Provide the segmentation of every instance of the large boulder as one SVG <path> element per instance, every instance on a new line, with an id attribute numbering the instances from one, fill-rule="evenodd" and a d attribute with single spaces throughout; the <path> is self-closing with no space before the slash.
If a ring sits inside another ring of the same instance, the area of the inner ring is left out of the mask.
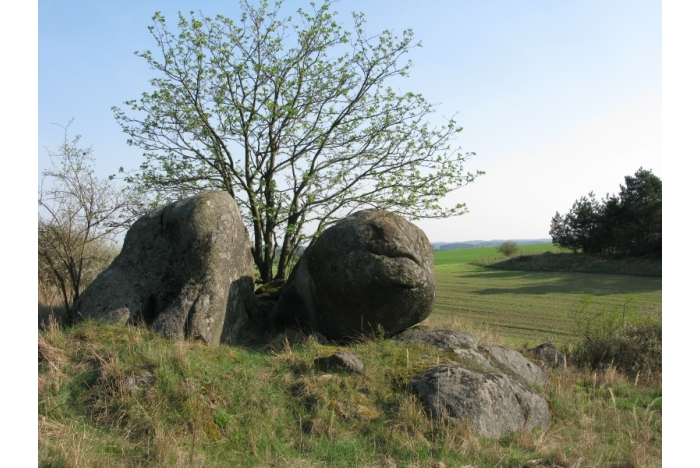
<path id="1" fill-rule="evenodd" d="M 137 220 L 127 233 L 122 251 L 106 271 L 100 274 L 78 299 L 72 311 L 74 320 L 97 318 L 113 323 L 144 323 L 163 336 L 175 339 L 199 339 L 211 345 L 236 342 L 249 331 L 256 313 L 254 294 L 254 269 L 249 239 L 234 199 L 225 192 L 208 191 L 169 205 Z"/>
<path id="2" fill-rule="evenodd" d="M 380 326 L 389 337 L 428 318 L 434 304 L 435 288 L 432 247 L 423 231 L 400 216 L 381 209 L 372 209 L 353 214 L 324 231 L 305 252 L 293 271 L 279 300 L 271 312 L 271 323 L 278 328 L 286 326 L 301 326 L 321 333 L 330 339 L 349 338 L 378 331 Z"/>
<path id="3" fill-rule="evenodd" d="M 547 426 L 551 418 L 546 400 L 528 385 L 504 374 L 475 371 L 458 366 L 448 365 L 432 367 L 422 374 L 410 380 L 410 387 L 418 397 L 426 411 L 436 418 L 451 422 L 471 425 L 480 436 L 487 438 L 498 438 L 522 429 L 529 430 L 537 427 L 542 428 Z"/>

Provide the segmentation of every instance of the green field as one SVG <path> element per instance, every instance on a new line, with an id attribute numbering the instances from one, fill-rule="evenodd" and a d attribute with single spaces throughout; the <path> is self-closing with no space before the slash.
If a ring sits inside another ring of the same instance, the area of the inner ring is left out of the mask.
<path id="1" fill-rule="evenodd" d="M 497 247 L 486 247 L 484 248 L 470 248 L 454 250 L 438 251 L 435 252 L 435 267 L 439 266 L 453 264 L 462 264 L 467 263 L 484 258 L 493 257 L 499 257 L 503 258 L 503 255 L 499 253 Z M 566 250 L 558 247 L 551 244 L 537 244 L 518 246 L 518 254 L 528 254 L 541 253 L 546 251 L 557 252 L 565 252 Z"/>
<path id="2" fill-rule="evenodd" d="M 580 303 L 582 296 L 591 296 L 596 307 L 602 310 L 611 310 L 622 305 L 629 295 L 634 296 L 639 311 L 643 313 L 660 314 L 662 299 L 661 278 L 654 278 L 607 274 L 493 270 L 468 263 L 482 258 L 500 256 L 496 248 L 475 248 L 435 252 L 435 271 L 437 287 L 436 302 L 432 320 L 438 323 L 449 323 L 454 320 L 471 322 L 476 327 L 485 327 L 502 335 L 516 345 L 526 341 L 531 344 L 552 340 L 558 345 L 577 340 L 572 330 L 571 309 Z M 555 252 L 561 251 L 549 243 L 521 247 L 521 253 L 535 253 L 549 250 Z"/>

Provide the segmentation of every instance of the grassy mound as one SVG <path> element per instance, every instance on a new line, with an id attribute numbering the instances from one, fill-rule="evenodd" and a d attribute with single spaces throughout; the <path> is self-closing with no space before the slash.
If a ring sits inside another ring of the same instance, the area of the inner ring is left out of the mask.
<path id="1" fill-rule="evenodd" d="M 500 270 L 531 271 L 574 272 L 611 274 L 653 277 L 662 277 L 662 263 L 660 258 L 642 257 L 628 257 L 622 258 L 606 255 L 578 254 L 566 253 L 555 253 L 547 251 L 543 253 L 531 253 L 520 255 L 505 259 L 501 257 L 491 257 L 476 259 L 470 263 L 483 267 Z"/>
<path id="2" fill-rule="evenodd" d="M 646 375 L 631 383 L 610 368 L 598 373 L 564 369 L 552 374 L 544 391 L 553 411 L 553 422 L 546 431 L 520 433 L 494 441 L 477 438 L 469 428 L 430 420 L 407 387 L 407 379 L 433 363 L 450 359 L 449 353 L 423 347 L 412 347 L 386 340 L 370 340 L 345 347 L 358 355 L 365 365 L 365 374 L 324 373 L 314 367 L 313 360 L 339 348 L 321 345 L 312 339 L 269 353 L 262 346 L 210 348 L 198 343 L 169 341 L 143 328 L 106 325 L 89 321 L 63 331 L 55 326 L 38 333 L 39 466 L 298 466 L 377 466 L 574 466 L 624 463 L 628 466 L 661 466 L 661 421 L 660 376 Z"/>

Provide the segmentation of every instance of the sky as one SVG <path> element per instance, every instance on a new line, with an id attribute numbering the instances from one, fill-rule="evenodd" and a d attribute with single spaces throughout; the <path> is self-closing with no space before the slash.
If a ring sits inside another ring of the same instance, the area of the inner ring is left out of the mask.
<path id="1" fill-rule="evenodd" d="M 404 87 L 440 104 L 440 117 L 455 114 L 464 129 L 457 144 L 477 153 L 468 170 L 484 169 L 487 174 L 449 199 L 467 202 L 471 212 L 458 218 L 418 223 L 433 242 L 485 239 L 546 237 L 553 212 L 567 212 L 576 198 L 590 191 L 615 193 L 625 177 L 641 166 L 652 170 L 664 180 L 664 366 L 665 420 L 664 461 L 670 466 L 683 466 L 693 455 L 694 433 L 684 427 L 699 411 L 687 403 L 695 398 L 694 387 L 688 384 L 687 357 L 693 355 L 700 318 L 693 311 L 700 253 L 694 246 L 699 161 L 700 97 L 700 3 L 694 0 L 635 1 L 613 0 L 598 1 L 490 0 L 468 1 L 348 0 L 334 5 L 345 19 L 351 9 L 365 12 L 371 30 L 412 28 L 424 45 L 412 54 L 414 68 Z M 146 91 L 151 72 L 132 52 L 154 47 L 147 30 L 151 15 L 159 9 L 169 19 L 192 8 L 236 17 L 236 2 L 130 1 L 40 0 L 36 2 L 10 2 L 4 9 L 6 21 L 0 32 L 3 55 L 4 112 L 0 112 L 4 164 L 2 173 L 4 269 L 6 329 L 13 331 L 0 344 L 5 355 L 20 357 L 5 360 L 5 373 L 21 384 L 5 386 L 0 391 L 3 400 L 14 402 L 7 410 L 14 431 L 3 433 L 5 459 L 23 461 L 35 447 L 37 426 L 31 416 L 34 407 L 35 314 L 24 312 L 35 291 L 36 263 L 25 256 L 36 246 L 35 204 L 37 173 L 47 166 L 46 150 L 61 144 L 61 130 L 50 123 L 64 124 L 75 117 L 72 129 L 94 148 L 102 175 L 140 163 L 139 151 L 128 147 L 109 109 Z"/>
<path id="2" fill-rule="evenodd" d="M 567 212 L 577 198 L 592 191 L 599 197 L 617 192 L 625 177 L 643 166 L 663 179 L 661 152 L 661 1 L 652 1 L 461 1 L 354 0 L 334 3 L 340 22 L 350 28 L 352 10 L 365 13 L 368 33 L 412 29 L 421 46 L 408 54 L 413 63 L 410 76 L 396 83 L 401 92 L 419 92 L 437 107 L 429 122 L 439 124 L 452 115 L 463 129 L 452 145 L 477 154 L 467 162 L 467 171 L 483 170 L 487 174 L 445 198 L 444 204 L 466 203 L 470 213 L 458 217 L 416 222 L 434 243 L 472 240 L 548 238 L 549 224 L 556 211 Z M 67 124 L 72 118 L 71 133 L 82 135 L 82 144 L 93 148 L 99 174 L 104 176 L 141 165 L 141 150 L 129 146 L 110 109 L 149 90 L 154 73 L 134 52 L 154 49 L 155 42 L 147 28 L 155 11 L 161 11 L 174 30 L 178 11 L 239 17 L 238 1 L 131 1 L 109 2 L 40 0 L 38 4 L 38 171 L 48 167 L 47 149 L 53 150 L 61 143 L 62 130 L 52 123 Z M 291 14 L 309 2 L 288 0 L 284 8 Z"/>

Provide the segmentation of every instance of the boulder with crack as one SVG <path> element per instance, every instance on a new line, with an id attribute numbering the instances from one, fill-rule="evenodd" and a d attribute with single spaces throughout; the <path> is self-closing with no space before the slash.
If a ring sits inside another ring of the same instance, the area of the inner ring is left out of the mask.
<path id="1" fill-rule="evenodd" d="M 207 191 L 164 207 L 137 220 L 128 231 L 122 251 L 113 262 L 85 291 L 76 302 L 72 312 L 74 321 L 95 318 L 114 323 L 143 323 L 162 335 L 174 339 L 197 339 L 215 346 L 221 342 L 234 344 L 249 333 L 257 312 L 253 289 L 254 269 L 249 239 L 234 199 L 226 192 Z"/>

